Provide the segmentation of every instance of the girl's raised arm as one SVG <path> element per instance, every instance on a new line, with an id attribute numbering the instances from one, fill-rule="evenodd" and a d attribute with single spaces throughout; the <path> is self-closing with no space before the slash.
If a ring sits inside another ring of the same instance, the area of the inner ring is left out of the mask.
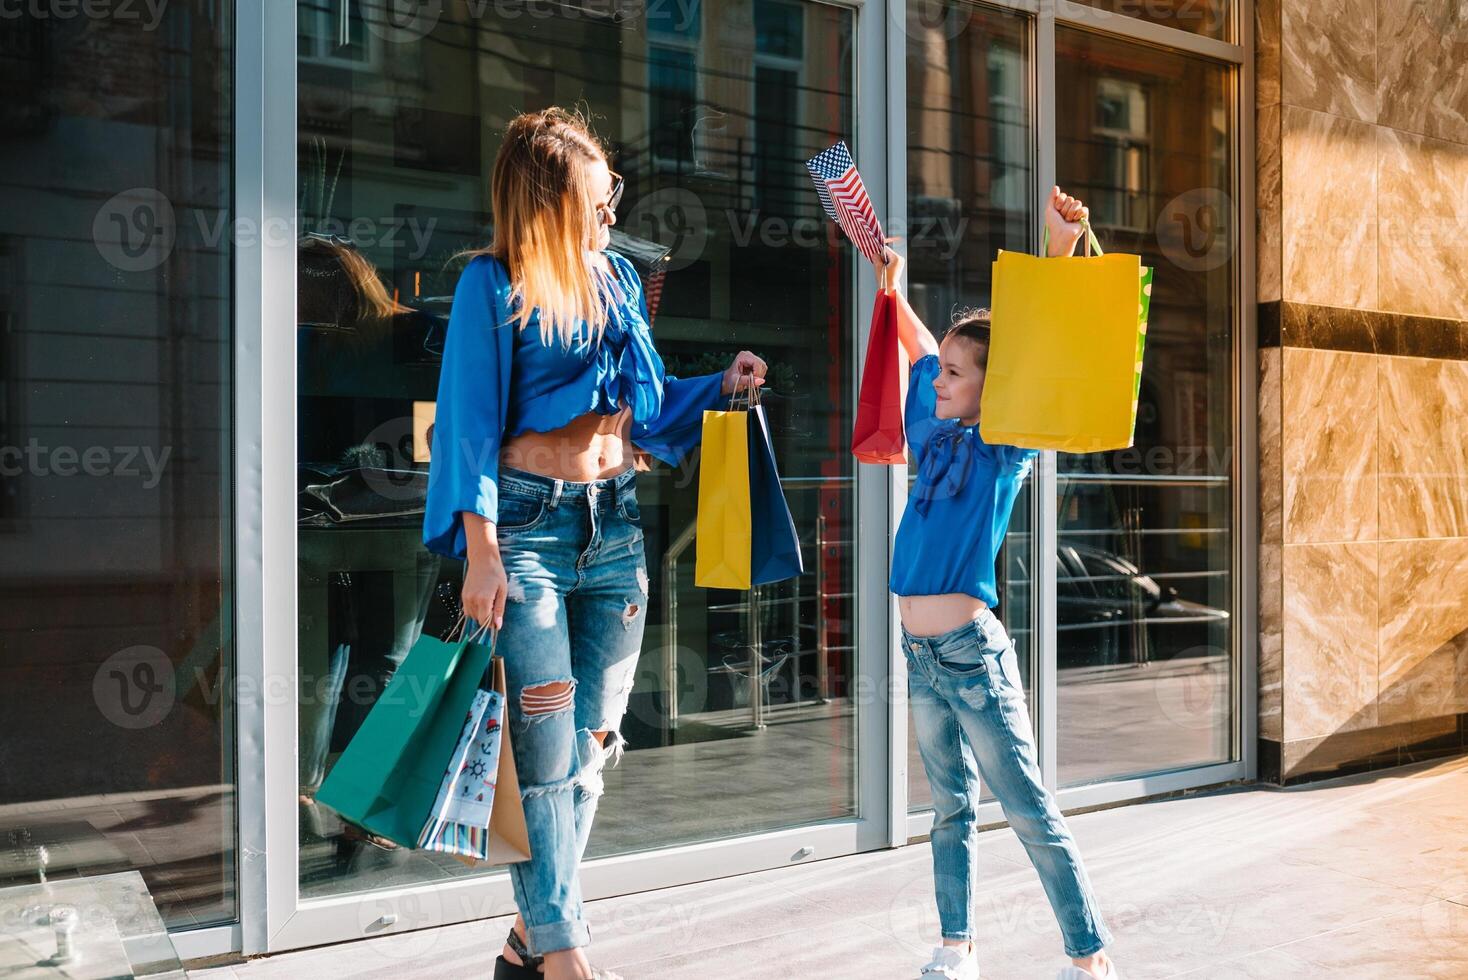
<path id="1" fill-rule="evenodd" d="M 873 263 L 877 278 L 879 290 L 891 290 L 909 315 L 898 318 L 899 340 L 907 354 L 910 362 L 914 363 L 926 355 L 938 353 L 938 343 L 930 331 L 908 304 L 901 286 L 901 279 L 906 260 L 888 245 L 884 245 L 883 252 L 884 264 Z"/>

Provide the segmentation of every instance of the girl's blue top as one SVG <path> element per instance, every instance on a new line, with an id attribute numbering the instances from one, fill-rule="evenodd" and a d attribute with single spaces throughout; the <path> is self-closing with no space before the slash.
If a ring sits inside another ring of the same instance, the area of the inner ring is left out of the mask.
<path id="1" fill-rule="evenodd" d="M 976 425 L 964 425 L 957 419 L 937 419 L 934 381 L 941 369 L 938 356 L 929 353 L 912 365 L 905 409 L 905 433 L 919 468 L 895 539 L 891 573 L 891 589 L 897 596 L 960 593 L 976 596 L 993 609 L 999 605 L 995 581 L 995 566 L 1018 492 L 1040 450 L 984 443 Z"/>
<path id="2" fill-rule="evenodd" d="M 510 305 L 511 284 L 504 263 L 489 254 L 476 255 L 465 267 L 454 291 L 439 379 L 423 533 L 425 547 L 438 554 L 463 560 L 467 553 L 462 512 L 469 511 L 497 521 L 499 456 L 502 440 L 526 431 L 546 432 L 558 429 L 589 410 L 612 416 L 628 405 L 632 413 L 631 442 L 667 464 L 676 465 L 701 439 L 702 412 L 722 405 L 722 372 L 683 379 L 668 375 L 652 340 L 642 283 L 630 261 L 619 253 L 605 251 L 617 279 L 610 283 L 599 270 L 594 276 L 609 298 L 609 321 L 599 343 L 583 320 L 569 349 L 553 334 L 548 345 L 541 339 L 538 309 L 532 310 L 524 329 L 516 329 Z"/>

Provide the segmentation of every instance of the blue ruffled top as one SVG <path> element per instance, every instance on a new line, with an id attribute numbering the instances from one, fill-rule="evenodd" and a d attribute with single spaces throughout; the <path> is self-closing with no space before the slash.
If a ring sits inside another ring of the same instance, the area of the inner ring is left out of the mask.
<path id="1" fill-rule="evenodd" d="M 599 341 L 584 320 L 569 348 L 553 335 L 548 343 L 541 340 L 538 308 L 521 330 L 515 324 L 508 270 L 494 255 L 476 255 L 466 266 L 456 286 L 446 336 L 437 397 L 423 535 L 424 544 L 434 553 L 461 559 L 467 556 L 462 512 L 469 511 L 496 521 L 498 458 L 503 440 L 525 431 L 550 432 L 591 411 L 612 416 L 628 405 L 632 414 L 631 442 L 665 463 L 676 466 L 701 439 L 702 411 L 722 406 L 722 372 L 682 379 L 667 374 L 650 333 L 645 295 L 637 272 L 625 255 L 606 250 L 615 278 L 595 273 L 609 304 L 609 321 Z"/>
<path id="2" fill-rule="evenodd" d="M 986 443 L 979 434 L 979 426 L 936 417 L 936 394 L 932 384 L 941 368 L 938 356 L 929 353 L 912 365 L 904 417 L 905 433 L 917 465 L 916 477 L 895 539 L 891 572 L 891 590 L 898 595 L 969 594 L 982 600 L 992 609 L 999 605 L 994 570 L 1018 493 L 1040 450 Z"/>

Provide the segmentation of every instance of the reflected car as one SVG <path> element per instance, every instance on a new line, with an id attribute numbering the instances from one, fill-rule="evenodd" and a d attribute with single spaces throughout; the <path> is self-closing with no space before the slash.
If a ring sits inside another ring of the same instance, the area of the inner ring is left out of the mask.
<path id="1" fill-rule="evenodd" d="M 1167 658 L 1201 647 L 1224 647 L 1229 611 L 1182 597 L 1177 587 L 1160 583 L 1129 558 L 1089 545 L 1062 543 L 1057 550 L 1056 601 L 1060 667 L 1142 663 Z M 1022 577 L 1029 578 L 1022 561 L 1017 561 Z"/>

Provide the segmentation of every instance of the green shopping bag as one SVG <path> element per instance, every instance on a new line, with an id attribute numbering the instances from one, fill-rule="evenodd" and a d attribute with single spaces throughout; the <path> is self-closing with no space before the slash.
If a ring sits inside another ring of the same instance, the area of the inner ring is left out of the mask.
<path id="1" fill-rule="evenodd" d="M 317 792 L 316 799 L 337 811 L 342 817 L 404 847 L 415 848 L 442 785 L 445 765 L 460 738 L 465 718 L 491 660 L 492 646 L 467 638 L 450 643 L 425 634 L 418 639 Z M 501 748 L 500 784 L 496 796 L 491 850 L 498 860 L 527 860 L 529 855 L 507 728 Z M 517 811 L 504 817 L 519 816 L 518 833 L 500 834 L 502 810 Z M 495 684 L 503 686 L 502 671 L 496 670 Z"/>

